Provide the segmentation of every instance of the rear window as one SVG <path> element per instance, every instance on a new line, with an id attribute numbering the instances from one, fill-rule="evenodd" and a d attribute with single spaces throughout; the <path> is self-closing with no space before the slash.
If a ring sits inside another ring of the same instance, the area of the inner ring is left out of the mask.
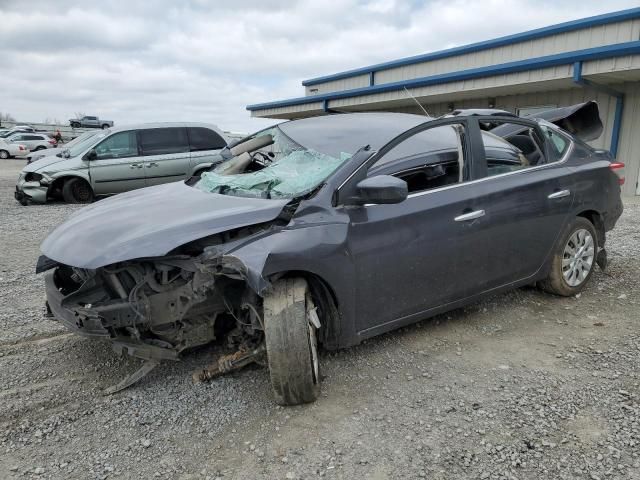
<path id="1" fill-rule="evenodd" d="M 140 144 L 143 155 L 156 155 L 176 153 L 189 152 L 189 145 L 185 128 L 179 127 L 174 128 L 161 128 L 141 130 L 139 132 Z"/>
<path id="2" fill-rule="evenodd" d="M 224 148 L 226 145 L 226 141 L 214 131 L 208 128 L 200 127 L 189 127 L 188 130 L 191 151 L 195 151 L 216 150 Z"/>

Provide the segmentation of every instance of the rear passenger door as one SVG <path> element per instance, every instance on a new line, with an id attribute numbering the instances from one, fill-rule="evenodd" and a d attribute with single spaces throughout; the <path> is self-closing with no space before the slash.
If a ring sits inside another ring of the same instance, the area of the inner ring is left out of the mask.
<path id="1" fill-rule="evenodd" d="M 190 169 L 189 161 L 190 161 L 189 145 L 186 127 L 164 127 L 139 130 L 139 139 L 147 186 L 156 185 L 184 179 Z"/>
<path id="2" fill-rule="evenodd" d="M 557 138 L 555 146 L 548 140 L 549 136 L 534 123 L 514 119 L 482 133 L 484 159 L 479 159 L 486 169 L 484 180 L 477 184 L 477 205 L 484 213 L 483 221 L 484 227 L 477 240 L 478 254 L 484 257 L 482 280 L 470 294 L 478 293 L 515 282 L 534 278 L 543 266 L 564 226 L 573 200 L 572 176 L 564 161 L 570 147 L 569 139 Z"/>
<path id="3" fill-rule="evenodd" d="M 15 135 L 11 137 L 10 142 L 16 144 L 24 145 L 27 149 L 32 150 L 33 150 L 32 142 L 28 141 L 28 138 L 26 134 L 21 134 L 19 135 Z"/>
<path id="4" fill-rule="evenodd" d="M 213 164 L 218 163 L 221 159 L 218 155 L 221 149 L 227 145 L 225 139 L 212 129 L 204 127 L 188 127 L 187 130 L 189 138 L 191 157 L 190 155 L 191 172 L 194 173 L 201 169 L 210 167 Z"/>

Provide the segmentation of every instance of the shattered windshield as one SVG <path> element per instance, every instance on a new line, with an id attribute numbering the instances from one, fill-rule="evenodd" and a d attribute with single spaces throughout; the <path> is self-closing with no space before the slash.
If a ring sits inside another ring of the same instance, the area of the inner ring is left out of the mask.
<path id="1" fill-rule="evenodd" d="M 293 141 L 277 126 L 258 133 L 241 143 L 234 145 L 231 150 L 234 156 L 228 161 L 223 163 L 212 171 L 203 173 L 196 187 L 202 191 L 227 195 L 261 198 L 292 198 L 312 191 L 352 155 L 348 152 L 340 152 L 335 156 L 304 147 Z M 248 146 L 252 144 L 261 146 L 253 150 Z"/>

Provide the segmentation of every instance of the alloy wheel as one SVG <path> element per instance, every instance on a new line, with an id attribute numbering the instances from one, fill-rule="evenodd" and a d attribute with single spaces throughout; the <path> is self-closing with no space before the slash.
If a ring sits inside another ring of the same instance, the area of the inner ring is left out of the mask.
<path id="1" fill-rule="evenodd" d="M 593 263 L 595 258 L 595 242 L 590 232 L 585 229 L 578 229 L 569 238 L 564 249 L 562 263 L 562 271 L 565 282 L 572 287 L 577 287 L 585 281 L 593 267 Z"/>

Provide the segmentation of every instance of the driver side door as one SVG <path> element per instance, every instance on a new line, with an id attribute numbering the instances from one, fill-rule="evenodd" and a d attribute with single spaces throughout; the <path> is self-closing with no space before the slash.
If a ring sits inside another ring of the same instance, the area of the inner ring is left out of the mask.
<path id="1" fill-rule="evenodd" d="M 135 130 L 114 133 L 95 146 L 96 158 L 89 161 L 89 171 L 92 187 L 97 195 L 113 194 L 140 188 L 145 186 L 145 178 L 144 163 L 139 156 L 137 134 Z"/>
<path id="2" fill-rule="evenodd" d="M 346 209 L 350 218 L 349 233 L 349 247 L 356 271 L 357 330 L 362 337 L 369 337 L 415 321 L 427 311 L 463 298 L 482 274 L 479 264 L 477 241 L 486 225 L 476 201 L 477 187 L 468 181 L 472 178 L 472 143 L 470 135 L 474 126 L 461 119 L 459 122 L 432 127 L 405 140 L 377 161 L 369 170 L 369 177 L 383 172 L 407 180 L 410 193 L 405 201 L 395 204 L 367 205 Z"/>

